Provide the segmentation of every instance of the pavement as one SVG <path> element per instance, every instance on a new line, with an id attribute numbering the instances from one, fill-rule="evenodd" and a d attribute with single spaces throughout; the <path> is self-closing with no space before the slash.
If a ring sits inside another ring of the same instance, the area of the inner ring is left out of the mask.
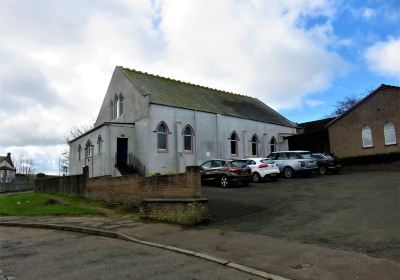
<path id="1" fill-rule="evenodd" d="M 265 236 L 217 229 L 197 228 L 191 228 L 169 224 L 136 222 L 128 220 L 103 217 L 4 217 L 0 217 L 0 222 L 39 223 L 80 226 L 118 232 L 132 237 L 151 242 L 155 242 L 203 253 L 237 263 L 245 266 L 292 279 L 366 279 L 370 280 L 393 279 L 400 279 L 400 262 L 383 258 L 375 258 L 366 254 L 336 249 L 298 242 L 272 238 Z M 0 227 L 0 236 L 5 227 Z"/>
<path id="2" fill-rule="evenodd" d="M 238 270 L 182 254 L 126 241 L 74 232 L 44 229 L 30 228 L 6 227 L 1 229 L 0 252 L 0 279 L 84 279 L 88 280 L 103 279 L 210 279 L 230 279 L 234 280 L 249 279 L 257 280 L 263 279 Z"/>

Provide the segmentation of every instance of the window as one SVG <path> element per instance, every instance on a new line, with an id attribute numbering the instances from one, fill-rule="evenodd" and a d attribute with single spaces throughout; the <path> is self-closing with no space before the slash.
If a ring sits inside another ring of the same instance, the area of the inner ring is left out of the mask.
<path id="1" fill-rule="evenodd" d="M 216 168 L 223 167 L 226 163 L 226 161 L 217 160 L 213 160 L 211 166 L 212 168 Z"/>
<path id="2" fill-rule="evenodd" d="M 183 131 L 184 143 L 184 152 L 192 152 L 193 147 L 193 131 L 190 125 L 186 125 Z"/>
<path id="3" fill-rule="evenodd" d="M 123 104 L 124 98 L 122 94 L 123 93 L 120 93 L 119 98 L 119 115 L 120 117 L 123 113 Z"/>
<path id="4" fill-rule="evenodd" d="M 276 150 L 276 141 L 275 137 L 272 137 L 270 141 L 270 147 L 271 153 L 275 152 Z"/>
<path id="5" fill-rule="evenodd" d="M 102 151 L 102 145 L 103 141 L 101 135 L 99 135 L 98 138 L 97 142 L 98 146 L 98 154 L 100 155 Z"/>
<path id="6" fill-rule="evenodd" d="M 80 143 L 78 146 L 78 159 L 80 162 L 81 158 L 81 153 L 82 149 Z"/>
<path id="7" fill-rule="evenodd" d="M 85 148 L 85 158 L 90 158 L 92 155 L 92 145 L 89 139 L 86 143 Z"/>
<path id="8" fill-rule="evenodd" d="M 113 120 L 114 118 L 114 104 L 112 100 L 110 103 L 110 119 Z"/>
<path id="9" fill-rule="evenodd" d="M 384 131 L 385 145 L 392 145 L 396 144 L 396 138 L 395 127 L 393 123 L 391 122 L 387 122 L 384 126 Z"/>
<path id="10" fill-rule="evenodd" d="M 201 168 L 205 170 L 210 169 L 211 169 L 212 161 L 208 161 L 204 163 L 201 165 Z"/>
<path id="11" fill-rule="evenodd" d="M 362 144 L 364 148 L 371 147 L 373 147 L 373 142 L 371 130 L 368 126 L 364 126 L 362 129 Z"/>
<path id="12" fill-rule="evenodd" d="M 119 115 L 119 99 L 117 95 L 115 95 L 114 98 L 114 115 L 113 119 L 117 118 Z"/>
<path id="13" fill-rule="evenodd" d="M 238 154 L 238 137 L 235 131 L 233 132 L 232 133 L 230 139 L 231 155 L 233 156 L 237 156 Z"/>
<path id="14" fill-rule="evenodd" d="M 157 135 L 157 143 L 158 151 L 167 151 L 168 141 L 168 129 L 167 125 L 163 122 L 161 122 L 157 127 L 157 131 L 156 129 Z"/>
<path id="15" fill-rule="evenodd" d="M 258 146 L 259 140 L 256 134 L 254 134 L 251 140 L 251 154 L 254 156 L 258 156 Z"/>

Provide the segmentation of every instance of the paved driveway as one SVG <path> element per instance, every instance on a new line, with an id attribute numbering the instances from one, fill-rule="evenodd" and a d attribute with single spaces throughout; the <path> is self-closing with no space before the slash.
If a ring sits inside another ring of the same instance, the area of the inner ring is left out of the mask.
<path id="1" fill-rule="evenodd" d="M 0 227 L 0 279 L 40 279 L 181 279 L 261 279 L 237 270 L 181 254 L 120 240 L 77 233 L 41 229 Z"/>
<path id="2" fill-rule="evenodd" d="M 373 256 L 400 260 L 400 172 L 362 172 L 335 175 L 317 176 L 307 178 L 281 179 L 277 182 L 267 182 L 259 184 L 252 184 L 248 187 L 240 187 L 228 189 L 207 186 L 203 188 L 204 195 L 209 198 L 209 209 L 216 222 L 210 226 L 217 228 L 235 231 L 244 232 L 286 239 L 367 253 Z"/>

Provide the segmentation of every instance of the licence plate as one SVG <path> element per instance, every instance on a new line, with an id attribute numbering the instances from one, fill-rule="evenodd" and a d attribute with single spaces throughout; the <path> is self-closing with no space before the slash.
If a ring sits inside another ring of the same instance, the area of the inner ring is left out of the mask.
<path id="1" fill-rule="evenodd" d="M 275 173 L 271 173 L 270 176 L 277 176 L 277 174 Z"/>
<path id="2" fill-rule="evenodd" d="M 241 172 L 241 175 L 249 175 L 247 171 L 245 172 Z"/>

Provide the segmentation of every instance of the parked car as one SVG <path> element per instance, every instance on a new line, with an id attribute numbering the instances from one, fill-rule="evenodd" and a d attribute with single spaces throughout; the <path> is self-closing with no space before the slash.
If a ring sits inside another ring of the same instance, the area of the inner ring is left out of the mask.
<path id="1" fill-rule="evenodd" d="M 213 183 L 218 185 L 224 188 L 228 187 L 235 183 L 239 183 L 245 186 L 251 182 L 252 178 L 251 172 L 251 168 L 247 166 L 247 162 L 243 160 L 230 160 L 216 159 L 207 161 L 200 165 L 201 169 L 201 179 L 202 183 Z"/>
<path id="2" fill-rule="evenodd" d="M 251 169 L 253 181 L 254 182 L 256 183 L 262 181 L 262 179 L 266 178 L 270 178 L 272 180 L 276 180 L 279 176 L 280 171 L 278 165 L 273 161 L 269 159 L 265 158 L 247 158 L 243 160 L 245 160 Z"/>
<path id="3" fill-rule="evenodd" d="M 316 158 L 318 166 L 318 173 L 322 175 L 324 175 L 328 173 L 329 172 L 335 173 L 335 174 L 339 173 L 342 168 L 342 165 L 340 161 L 337 157 L 332 154 L 316 153 L 311 154 Z"/>
<path id="4" fill-rule="evenodd" d="M 278 164 L 280 170 L 286 178 L 291 178 L 297 173 L 307 175 L 318 169 L 317 161 L 312 155 L 309 151 L 281 151 L 277 152 L 273 152 L 267 157 L 274 161 Z"/>

